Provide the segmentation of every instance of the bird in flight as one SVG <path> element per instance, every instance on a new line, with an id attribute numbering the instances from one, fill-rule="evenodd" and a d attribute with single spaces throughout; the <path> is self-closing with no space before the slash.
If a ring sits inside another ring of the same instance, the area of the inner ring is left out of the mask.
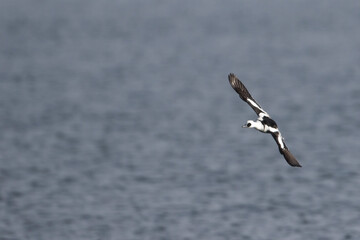
<path id="1" fill-rule="evenodd" d="M 241 127 L 248 128 L 254 128 L 259 131 L 265 133 L 270 133 L 276 142 L 278 146 L 280 152 L 284 157 L 288 164 L 293 167 L 302 167 L 299 163 L 289 150 L 286 145 L 282 136 L 275 121 L 271 119 L 268 113 L 264 111 L 258 103 L 254 99 L 250 94 L 242 82 L 231 72 L 228 76 L 229 82 L 233 89 L 239 94 L 240 98 L 248 104 L 255 112 L 258 116 L 258 119 L 256 121 L 248 120 L 246 124 Z"/>

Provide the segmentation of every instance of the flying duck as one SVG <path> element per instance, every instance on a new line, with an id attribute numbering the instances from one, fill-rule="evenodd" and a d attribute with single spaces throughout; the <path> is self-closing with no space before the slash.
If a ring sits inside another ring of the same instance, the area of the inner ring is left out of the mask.
<path id="1" fill-rule="evenodd" d="M 279 151 L 284 157 L 288 164 L 293 167 L 302 167 L 299 163 L 289 150 L 286 145 L 282 136 L 275 121 L 271 119 L 268 113 L 264 111 L 258 103 L 254 99 L 250 94 L 242 82 L 231 72 L 228 76 L 229 82 L 233 89 L 239 94 L 240 98 L 248 104 L 255 112 L 258 116 L 258 119 L 256 121 L 248 120 L 246 124 L 241 127 L 248 128 L 254 128 L 259 131 L 265 133 L 270 133 L 278 145 Z"/>

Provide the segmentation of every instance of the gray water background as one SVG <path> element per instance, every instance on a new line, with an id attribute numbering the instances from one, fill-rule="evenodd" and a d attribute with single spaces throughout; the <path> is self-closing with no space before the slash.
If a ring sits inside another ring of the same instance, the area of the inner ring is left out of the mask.
<path id="1" fill-rule="evenodd" d="M 70 1 L 2 0 L 0 4 L 0 240 L 41 239 L 122 239 L 126 240 L 149 239 L 294 239 L 360 239 L 360 146 L 359 142 L 360 112 L 360 1 L 169 1 L 153 0 L 149 1 L 81 0 Z M 300 169 L 288 167 L 271 136 L 240 128 L 248 119 L 255 119 L 257 115 L 235 94 L 226 77 L 229 72 L 237 74 L 260 104 L 277 121 L 290 149 L 304 167 Z"/>

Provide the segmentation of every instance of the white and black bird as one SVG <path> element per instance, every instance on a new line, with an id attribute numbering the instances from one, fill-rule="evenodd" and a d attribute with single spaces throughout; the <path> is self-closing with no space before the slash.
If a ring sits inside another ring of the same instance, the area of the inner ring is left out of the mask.
<path id="1" fill-rule="evenodd" d="M 289 150 L 286 145 L 282 136 L 275 121 L 271 119 L 268 113 L 263 110 L 259 104 L 255 101 L 246 88 L 242 82 L 231 72 L 228 76 L 229 82 L 234 90 L 238 93 L 241 99 L 249 104 L 249 105 L 256 113 L 258 115 L 258 119 L 256 121 L 248 120 L 246 124 L 241 127 L 248 128 L 254 128 L 259 131 L 265 133 L 270 133 L 276 142 L 278 146 L 280 152 L 284 157 L 288 164 L 294 167 L 302 167 L 299 163 Z"/>

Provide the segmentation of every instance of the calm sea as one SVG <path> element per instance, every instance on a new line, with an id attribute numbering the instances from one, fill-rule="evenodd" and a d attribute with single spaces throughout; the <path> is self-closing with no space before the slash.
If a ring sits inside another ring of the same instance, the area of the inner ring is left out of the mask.
<path id="1" fill-rule="evenodd" d="M 242 239 L 249 240 L 360 239 L 360 15 L 360 1 L 237 1 L 184 1 L 76 0 L 54 1 L 32 0 L 2 0 L 0 4 L 0 240 L 49 239 L 103 240 Z M 304 167 L 290 168 L 279 153 L 272 136 L 240 127 L 249 119 L 256 119 L 256 115 L 237 95 L 229 85 L 227 75 L 232 71 L 243 81 L 257 101 L 277 122 L 289 148 Z"/>

